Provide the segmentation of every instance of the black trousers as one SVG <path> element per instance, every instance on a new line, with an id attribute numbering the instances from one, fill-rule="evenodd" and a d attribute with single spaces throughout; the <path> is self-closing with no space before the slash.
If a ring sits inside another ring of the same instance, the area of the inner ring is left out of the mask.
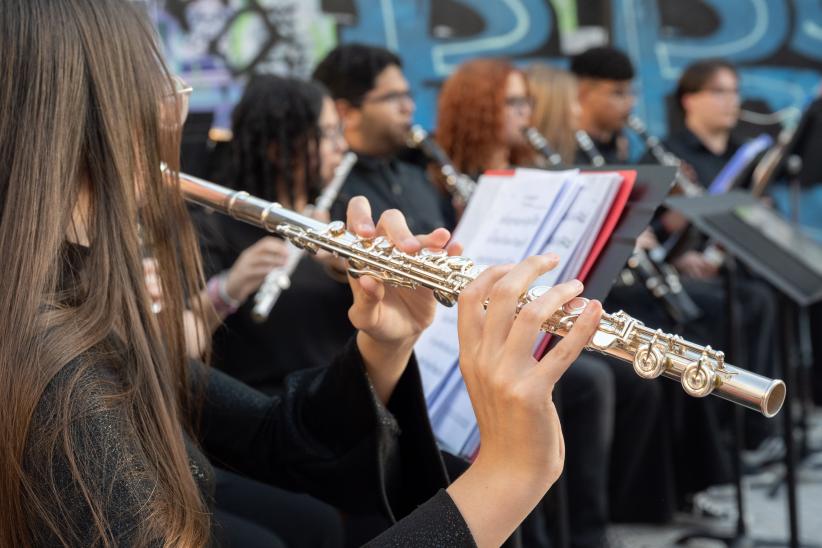
<path id="1" fill-rule="evenodd" d="M 242 548 L 270 547 L 285 548 L 339 548 L 343 546 L 343 524 L 339 512 L 331 506 L 307 495 L 295 493 L 267 485 L 215 467 L 216 477 L 215 510 L 215 530 L 222 546 Z"/>

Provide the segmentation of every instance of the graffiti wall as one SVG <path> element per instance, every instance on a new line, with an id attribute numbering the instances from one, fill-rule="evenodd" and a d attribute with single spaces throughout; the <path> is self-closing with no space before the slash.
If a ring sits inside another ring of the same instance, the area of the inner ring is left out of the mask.
<path id="1" fill-rule="evenodd" d="M 707 56 L 722 56 L 741 66 L 743 96 L 749 109 L 765 113 L 803 105 L 818 91 L 822 66 L 822 0 L 163 0 L 148 2 L 172 66 L 195 87 L 192 109 L 215 112 L 216 124 L 225 124 L 248 76 L 259 71 L 307 76 L 318 59 L 336 44 L 356 41 L 388 47 L 401 54 L 417 103 L 417 121 L 428 127 L 435 127 L 436 94 L 441 82 L 464 60 L 479 56 L 505 56 L 522 66 L 539 61 L 565 66 L 568 55 L 592 45 L 610 43 L 626 51 L 637 65 L 638 114 L 647 120 L 652 132 L 663 134 L 671 121 L 669 97 L 684 65 Z"/>

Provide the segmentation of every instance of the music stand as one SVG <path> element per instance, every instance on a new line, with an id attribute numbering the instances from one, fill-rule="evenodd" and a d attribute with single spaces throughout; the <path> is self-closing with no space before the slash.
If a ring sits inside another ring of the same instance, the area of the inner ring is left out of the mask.
<path id="1" fill-rule="evenodd" d="M 790 365 L 790 347 L 795 334 L 791 332 L 792 315 L 784 310 L 792 305 L 805 307 L 822 300 L 822 248 L 795 227 L 761 204 L 748 193 L 733 191 L 723 195 L 691 198 L 677 197 L 666 199 L 667 206 L 680 212 L 700 231 L 723 246 L 728 254 L 741 262 L 776 289 L 782 297 L 784 317 L 782 323 L 781 363 L 785 382 L 788 387 L 785 403 L 782 410 L 784 427 L 785 457 L 789 522 L 789 545 L 793 548 L 799 547 L 798 509 L 797 505 L 792 403 L 795 384 L 792 380 L 793 369 Z M 745 527 L 742 507 L 740 507 L 737 534 L 740 538 L 745 536 Z M 737 502 L 742 504 L 740 481 Z M 761 545 L 773 545 L 769 543 L 757 543 Z M 729 294 L 729 302 L 734 301 Z"/>
<path id="2" fill-rule="evenodd" d="M 637 239 L 644 229 L 649 225 L 654 214 L 673 186 L 677 167 L 650 165 L 634 166 L 614 166 L 610 165 L 601 167 L 577 166 L 581 171 L 636 171 L 637 175 L 634 186 L 613 233 L 594 264 L 585 282 L 584 297 L 604 301 L 633 252 Z M 566 498 L 568 489 L 563 474 L 548 494 L 552 499 L 543 508 L 548 519 L 555 527 L 552 531 L 552 545 L 561 548 L 570 546 Z M 557 339 L 553 338 L 546 350 L 556 343 Z M 561 398 L 561 390 L 557 390 L 554 397 Z M 556 170 L 561 168 L 549 168 L 549 170 Z"/>

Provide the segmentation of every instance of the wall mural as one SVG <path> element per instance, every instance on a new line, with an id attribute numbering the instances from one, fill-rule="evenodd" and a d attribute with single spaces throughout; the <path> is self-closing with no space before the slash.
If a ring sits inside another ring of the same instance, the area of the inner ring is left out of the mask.
<path id="1" fill-rule="evenodd" d="M 637 66 L 637 113 L 647 120 L 653 133 L 664 134 L 673 117 L 669 98 L 683 66 L 705 56 L 722 56 L 740 65 L 743 97 L 748 108 L 765 113 L 804 105 L 819 90 L 822 65 L 822 0 L 163 0 L 147 0 L 172 67 L 196 87 L 191 109 L 215 112 L 215 124 L 224 126 L 248 76 L 259 71 L 307 76 L 318 59 L 339 42 L 363 42 L 387 47 L 400 53 L 417 102 L 416 120 L 429 128 L 435 126 L 436 95 L 441 82 L 464 60 L 479 56 L 506 56 L 522 67 L 539 60 L 561 66 L 568 64 L 565 56 L 595 44 L 611 43 L 627 52 Z"/>

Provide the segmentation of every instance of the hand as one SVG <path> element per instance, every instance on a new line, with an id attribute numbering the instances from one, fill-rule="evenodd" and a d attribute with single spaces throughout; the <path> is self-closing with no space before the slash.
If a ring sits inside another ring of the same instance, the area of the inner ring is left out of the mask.
<path id="1" fill-rule="evenodd" d="M 571 332 L 538 362 L 531 353 L 543 322 L 565 303 L 571 301 L 581 293 L 583 286 L 578 280 L 559 284 L 538 299 L 526 305 L 515 315 L 519 298 L 537 277 L 558 265 L 558 256 L 553 255 L 532 257 L 515 266 L 492 267 L 484 272 L 461 293 L 459 304 L 458 324 L 460 343 L 460 366 L 479 426 L 481 445 L 478 457 L 467 472 L 447 489 L 470 526 L 478 545 L 499 545 L 531 510 L 560 475 L 564 464 L 564 441 L 552 394 L 555 384 L 592 337 L 599 323 L 601 304 L 592 300 L 577 319 Z M 487 311 L 482 307 L 488 301 Z"/>
<path id="2" fill-rule="evenodd" d="M 695 251 L 688 251 L 673 261 L 673 265 L 685 275 L 697 279 L 706 279 L 714 277 L 718 274 L 718 267 L 713 263 L 707 260 L 702 253 Z"/>
<path id="3" fill-rule="evenodd" d="M 158 265 L 156 259 L 152 258 L 143 258 L 144 275 L 147 289 L 151 304 L 152 311 L 156 313 L 162 309 L 163 292 L 158 274 Z"/>
<path id="4" fill-rule="evenodd" d="M 650 228 L 646 228 L 639 236 L 637 239 L 636 246 L 638 249 L 647 250 L 653 249 L 659 245 L 659 243 L 654 233 Z"/>
<path id="5" fill-rule="evenodd" d="M 226 281 L 226 291 L 231 298 L 244 302 L 250 295 L 258 289 L 269 272 L 278 267 L 282 267 L 287 261 L 289 249 L 286 242 L 278 238 L 265 236 L 242 252 L 229 271 Z"/>
<path id="6" fill-rule="evenodd" d="M 680 213 L 672 210 L 668 210 L 661 215 L 660 220 L 663 227 L 669 233 L 673 233 L 680 232 L 686 228 L 690 222 Z"/>
<path id="7" fill-rule="evenodd" d="M 349 311 L 349 317 L 355 327 L 377 341 L 386 344 L 413 344 L 421 333 L 433 320 L 436 308 L 436 302 L 431 290 L 420 288 L 414 290 L 390 286 L 372 277 L 366 276 L 355 279 L 348 276 L 355 302 Z M 429 234 L 415 237 L 411 233 L 402 214 L 397 210 L 386 210 L 375 227 L 371 219 L 370 203 L 363 197 L 355 197 L 348 204 L 347 225 L 352 232 L 362 237 L 369 238 L 384 236 L 404 253 L 415 254 L 424 248 L 445 249 L 452 255 L 461 252 L 461 245 L 449 242 L 450 232 L 444 228 L 437 229 Z"/>
<path id="8" fill-rule="evenodd" d="M 436 302 L 431 290 L 420 288 L 414 290 L 390 286 L 367 275 L 356 279 L 348 277 L 355 301 L 349 311 L 349 319 L 358 330 L 357 343 L 368 373 L 380 401 L 387 403 L 410 358 L 413 346 L 421 333 L 433 320 L 436 308 Z M 349 203 L 347 214 L 347 228 L 359 236 L 366 238 L 384 236 L 401 251 L 413 254 L 424 248 L 445 249 L 451 254 L 459 254 L 462 246 L 449 242 L 450 232 L 444 229 L 438 229 L 427 235 L 414 237 L 411 233 L 402 214 L 396 210 L 387 210 L 374 227 L 369 202 L 362 196 L 353 198 Z"/>

